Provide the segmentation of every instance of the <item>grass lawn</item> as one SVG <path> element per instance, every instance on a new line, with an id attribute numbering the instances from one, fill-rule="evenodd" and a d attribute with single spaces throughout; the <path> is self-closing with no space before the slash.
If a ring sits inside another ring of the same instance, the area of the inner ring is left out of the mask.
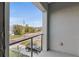
<path id="1" fill-rule="evenodd" d="M 9 57 L 19 57 L 19 54 L 10 50 L 9 53 Z"/>
<path id="2" fill-rule="evenodd" d="M 12 39 L 18 38 L 22 36 L 23 35 L 10 35 L 9 38 Z"/>
<path id="3" fill-rule="evenodd" d="M 9 57 L 25 57 L 25 55 L 21 54 L 20 53 L 9 50 Z M 27 57 L 27 56 L 26 55 L 26 57 Z"/>

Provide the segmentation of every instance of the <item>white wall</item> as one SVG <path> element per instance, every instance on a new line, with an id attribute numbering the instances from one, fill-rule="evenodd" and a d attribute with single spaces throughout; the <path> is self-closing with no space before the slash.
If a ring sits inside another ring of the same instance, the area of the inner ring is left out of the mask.
<path id="1" fill-rule="evenodd" d="M 57 3 L 53 4 L 50 4 L 49 7 L 49 20 L 48 18 L 49 22 L 49 38 L 50 36 L 49 43 L 50 41 L 49 46 L 50 50 L 54 50 L 68 53 L 72 54 L 77 55 L 79 56 L 79 3 Z M 61 46 L 61 42 L 63 42 L 63 46 Z"/>

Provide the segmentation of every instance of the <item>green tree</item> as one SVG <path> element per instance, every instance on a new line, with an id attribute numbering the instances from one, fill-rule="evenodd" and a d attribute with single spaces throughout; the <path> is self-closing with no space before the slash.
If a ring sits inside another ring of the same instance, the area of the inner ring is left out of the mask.
<path id="1" fill-rule="evenodd" d="M 25 33 L 28 33 L 28 27 L 29 27 L 26 23 L 25 29 Z"/>
<path id="2" fill-rule="evenodd" d="M 41 31 L 41 28 L 36 27 L 36 28 L 29 26 L 26 24 L 26 26 L 18 25 L 14 25 L 13 27 L 13 31 L 15 35 L 22 35 L 26 33 L 33 33 Z"/>
<path id="3" fill-rule="evenodd" d="M 14 25 L 13 27 L 13 31 L 15 35 L 23 35 L 25 32 L 25 27 L 24 27 L 21 25 Z"/>
<path id="4" fill-rule="evenodd" d="M 28 32 L 30 33 L 34 33 L 34 30 L 36 30 L 32 27 L 28 27 Z"/>

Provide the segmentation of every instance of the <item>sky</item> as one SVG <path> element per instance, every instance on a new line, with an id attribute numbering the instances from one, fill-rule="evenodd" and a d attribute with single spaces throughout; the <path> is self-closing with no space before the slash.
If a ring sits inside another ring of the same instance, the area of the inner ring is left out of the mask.
<path id="1" fill-rule="evenodd" d="M 42 12 L 34 5 L 30 2 L 11 2 L 10 5 L 10 26 L 14 25 L 15 24 L 24 24 L 22 25 L 26 24 L 30 24 L 29 25 L 34 27 L 38 27 L 42 26 Z"/>

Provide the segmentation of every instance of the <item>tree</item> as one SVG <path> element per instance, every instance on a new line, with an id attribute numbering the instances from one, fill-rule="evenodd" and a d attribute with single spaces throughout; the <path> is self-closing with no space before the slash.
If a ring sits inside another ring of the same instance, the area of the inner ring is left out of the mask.
<path id="1" fill-rule="evenodd" d="M 34 28 L 27 25 L 25 27 L 25 32 L 28 33 L 32 33 L 36 30 Z"/>
<path id="2" fill-rule="evenodd" d="M 36 30 L 32 27 L 28 27 L 28 32 L 30 33 L 34 33 L 34 30 Z"/>
<path id="3" fill-rule="evenodd" d="M 29 27 L 26 23 L 25 29 L 25 33 L 28 33 L 28 27 Z"/>
<path id="4" fill-rule="evenodd" d="M 24 27 L 21 25 L 14 25 L 13 27 L 13 31 L 15 35 L 23 35 L 25 32 L 25 27 Z"/>
<path id="5" fill-rule="evenodd" d="M 13 31 L 15 35 L 22 35 L 26 33 L 33 33 L 41 31 L 41 28 L 36 27 L 36 28 L 29 26 L 26 24 L 26 26 L 18 25 L 14 25 L 13 27 Z"/>

